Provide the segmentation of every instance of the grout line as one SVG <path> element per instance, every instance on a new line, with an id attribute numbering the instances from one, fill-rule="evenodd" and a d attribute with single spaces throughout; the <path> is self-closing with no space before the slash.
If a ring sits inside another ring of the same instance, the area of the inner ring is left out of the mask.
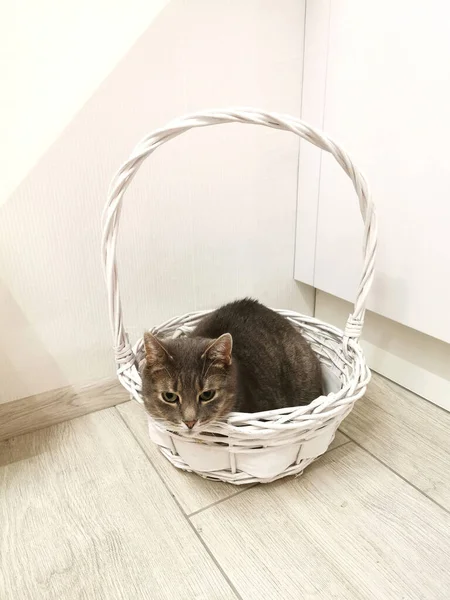
<path id="1" fill-rule="evenodd" d="M 257 483 L 251 484 L 236 492 L 226 497 L 220 499 L 187 515 L 189 519 L 194 516 L 220 504 L 228 501 L 237 496 L 246 492 L 255 487 L 262 485 L 270 485 L 275 482 L 271 482 L 267 484 L 262 484 L 258 482 Z M 348 444 L 350 444 L 352 440 L 349 439 L 344 442 L 320 455 L 316 460 L 318 460 L 323 457 L 338 449 L 343 447 Z"/>
<path id="2" fill-rule="evenodd" d="M 211 559 L 216 566 L 219 571 L 238 600 L 243 600 L 241 595 L 239 593 L 229 577 L 224 570 L 199 533 L 192 522 L 183 510 L 183 513 L 191 529 L 204 548 Z M 174 500 L 178 503 L 176 499 Z"/>
<path id="3" fill-rule="evenodd" d="M 181 512 L 192 531 L 206 551 L 209 556 L 238 600 L 243 600 L 241 595 L 238 592 L 236 588 L 211 551 L 197 530 L 182 506 L 174 494 L 168 486 L 157 468 L 149 458 L 144 448 L 118 409 L 116 410 L 126 427 L 129 431 L 144 454 L 146 458 L 153 468 L 161 482 L 168 492 Z"/>
<path id="4" fill-rule="evenodd" d="M 318 460 L 319 460 L 324 457 L 327 456 L 336 450 L 340 449 L 349 444 L 353 441 L 349 439 L 348 440 L 331 449 L 329 449 L 324 453 L 316 458 L 311 464 L 313 464 Z M 309 466 L 309 464 L 307 468 L 306 466 L 306 470 Z"/>
<path id="5" fill-rule="evenodd" d="M 326 451 L 323 456 L 324 456 L 334 451 L 347 445 L 353 441 L 353 440 L 348 439 L 348 440 L 337 446 L 331 449 Z M 347 434 L 342 434 L 345 435 Z M 341 433 L 343 433 L 342 431 Z M 346 437 L 348 437 L 347 435 Z"/>
<path id="6" fill-rule="evenodd" d="M 205 511 L 241 494 L 248 490 L 260 485 L 259 482 L 253 484 L 249 484 L 236 492 L 233 493 L 226 497 L 220 499 L 191 513 L 187 514 L 188 518 L 191 518 L 196 515 Z"/>
<path id="7" fill-rule="evenodd" d="M 374 454 L 368 450 L 362 445 L 346 434 L 345 435 L 349 438 L 350 442 L 354 443 L 355 445 L 368 454 L 392 473 L 398 477 L 426 498 L 431 502 L 440 508 L 448 514 L 450 514 L 450 510 L 435 500 L 422 490 L 413 483 L 400 474 L 391 467 L 386 463 Z"/>

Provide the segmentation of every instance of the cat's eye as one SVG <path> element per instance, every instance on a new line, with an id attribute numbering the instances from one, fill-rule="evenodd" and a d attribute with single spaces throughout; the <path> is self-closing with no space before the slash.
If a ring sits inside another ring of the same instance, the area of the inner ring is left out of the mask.
<path id="1" fill-rule="evenodd" d="M 163 400 L 169 403 L 174 403 L 178 402 L 179 398 L 180 397 L 176 394 L 172 392 L 163 392 L 162 395 Z"/>
<path id="2" fill-rule="evenodd" d="M 204 390 L 199 396 L 199 400 L 205 402 L 207 402 L 213 399 L 214 398 L 216 393 L 215 390 Z"/>

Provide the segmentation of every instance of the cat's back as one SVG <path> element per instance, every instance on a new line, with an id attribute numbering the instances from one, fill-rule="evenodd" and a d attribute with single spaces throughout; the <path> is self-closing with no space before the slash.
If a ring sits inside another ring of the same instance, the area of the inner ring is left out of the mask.
<path id="1" fill-rule="evenodd" d="M 233 338 L 233 356 L 237 357 L 245 391 L 245 405 L 239 409 L 251 411 L 306 404 L 321 395 L 321 379 L 319 362 L 309 345 L 300 333 L 282 316 L 253 299 L 246 298 L 225 305 L 203 318 L 192 335 L 210 338 L 216 338 L 225 333 L 230 333 Z"/>
<path id="2" fill-rule="evenodd" d="M 219 308 L 208 315 L 203 319 L 196 329 L 195 335 L 206 337 L 215 337 L 227 332 L 231 334 L 236 342 L 243 335 L 259 335 L 264 332 L 275 334 L 292 329 L 288 322 L 279 315 L 256 300 L 249 298 L 245 298 L 227 304 Z M 209 334 L 203 336 L 203 332 Z"/>

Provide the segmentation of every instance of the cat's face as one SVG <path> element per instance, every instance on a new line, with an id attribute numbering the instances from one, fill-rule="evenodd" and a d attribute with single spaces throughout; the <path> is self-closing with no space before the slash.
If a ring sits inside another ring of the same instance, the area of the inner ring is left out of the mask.
<path id="1" fill-rule="evenodd" d="M 144 401 L 147 411 L 156 419 L 160 419 L 195 431 L 210 422 L 223 419 L 234 408 L 236 388 L 236 370 L 232 360 L 232 339 L 230 334 L 225 334 L 215 340 L 200 338 L 183 338 L 172 340 L 161 340 L 147 332 L 144 336 L 146 362 L 142 376 Z"/>

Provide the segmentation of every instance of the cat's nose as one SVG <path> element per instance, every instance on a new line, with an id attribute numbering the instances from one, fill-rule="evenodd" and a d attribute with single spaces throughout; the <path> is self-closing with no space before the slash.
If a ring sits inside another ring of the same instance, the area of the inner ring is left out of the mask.
<path id="1" fill-rule="evenodd" d="M 192 429 L 197 422 L 197 420 L 193 420 L 189 421 L 184 421 L 184 422 L 190 430 L 191 429 Z"/>

